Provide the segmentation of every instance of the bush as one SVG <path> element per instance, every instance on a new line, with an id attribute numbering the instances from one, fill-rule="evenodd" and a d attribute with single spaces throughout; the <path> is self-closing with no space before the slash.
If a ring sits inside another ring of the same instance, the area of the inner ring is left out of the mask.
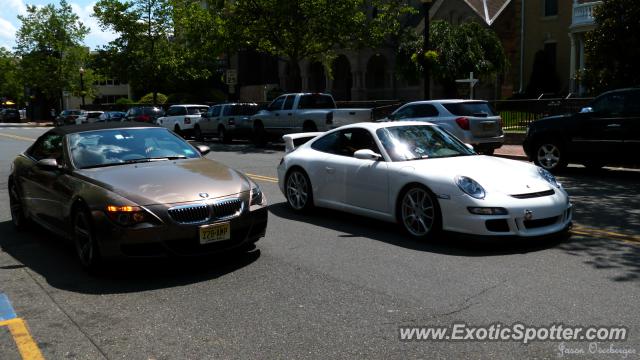
<path id="1" fill-rule="evenodd" d="M 119 105 L 130 105 L 134 103 L 134 101 L 128 98 L 118 98 L 115 103 Z"/>
<path id="2" fill-rule="evenodd" d="M 148 93 L 141 98 L 138 103 L 143 104 L 153 104 L 153 93 Z M 157 93 L 157 104 L 166 104 L 168 99 L 167 96 L 161 93 Z"/>

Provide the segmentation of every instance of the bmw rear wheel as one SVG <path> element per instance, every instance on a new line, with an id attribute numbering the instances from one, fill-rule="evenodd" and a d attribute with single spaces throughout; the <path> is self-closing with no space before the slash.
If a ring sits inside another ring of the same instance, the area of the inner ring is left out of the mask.
<path id="1" fill-rule="evenodd" d="M 289 206 L 296 211 L 303 212 L 301 211 L 306 211 L 313 207 L 313 195 L 310 181 L 307 175 L 302 170 L 294 169 L 287 176 L 285 183 L 286 196 Z"/>
<path id="2" fill-rule="evenodd" d="M 405 191 L 402 195 L 399 206 L 399 215 L 401 224 L 405 230 L 412 236 L 416 238 L 425 239 L 430 237 L 439 230 L 440 224 L 440 212 L 435 197 L 426 188 L 419 186 L 415 186 Z"/>

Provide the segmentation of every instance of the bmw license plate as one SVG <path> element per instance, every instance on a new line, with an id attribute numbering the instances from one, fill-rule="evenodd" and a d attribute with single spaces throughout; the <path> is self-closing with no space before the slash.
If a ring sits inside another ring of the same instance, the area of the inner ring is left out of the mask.
<path id="1" fill-rule="evenodd" d="M 200 234 L 200 244 L 205 244 L 213 242 L 228 240 L 230 239 L 230 226 L 229 222 L 223 222 L 214 224 L 201 226 L 199 230 Z"/>

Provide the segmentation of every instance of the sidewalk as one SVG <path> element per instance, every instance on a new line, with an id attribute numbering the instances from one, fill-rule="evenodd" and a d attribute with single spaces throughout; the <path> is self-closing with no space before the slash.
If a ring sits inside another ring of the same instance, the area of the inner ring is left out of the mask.
<path id="1" fill-rule="evenodd" d="M 527 157 L 521 145 L 510 145 L 506 144 L 494 151 L 494 156 L 502 157 L 517 160 L 527 160 Z"/>
<path id="2" fill-rule="evenodd" d="M 50 127 L 54 126 L 52 122 L 30 122 L 10 123 L 6 123 L 0 122 L 0 127 Z"/>

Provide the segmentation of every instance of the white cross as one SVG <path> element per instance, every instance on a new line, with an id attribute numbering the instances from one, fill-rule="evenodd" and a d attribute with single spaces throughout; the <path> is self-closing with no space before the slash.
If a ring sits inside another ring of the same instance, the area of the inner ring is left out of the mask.
<path id="1" fill-rule="evenodd" d="M 479 81 L 479 79 L 474 78 L 474 74 L 475 73 L 471 72 L 469 74 L 469 78 L 467 79 L 460 79 L 456 80 L 456 83 L 469 83 L 470 92 L 469 93 L 469 98 L 473 100 L 473 93 L 474 87 Z"/>

